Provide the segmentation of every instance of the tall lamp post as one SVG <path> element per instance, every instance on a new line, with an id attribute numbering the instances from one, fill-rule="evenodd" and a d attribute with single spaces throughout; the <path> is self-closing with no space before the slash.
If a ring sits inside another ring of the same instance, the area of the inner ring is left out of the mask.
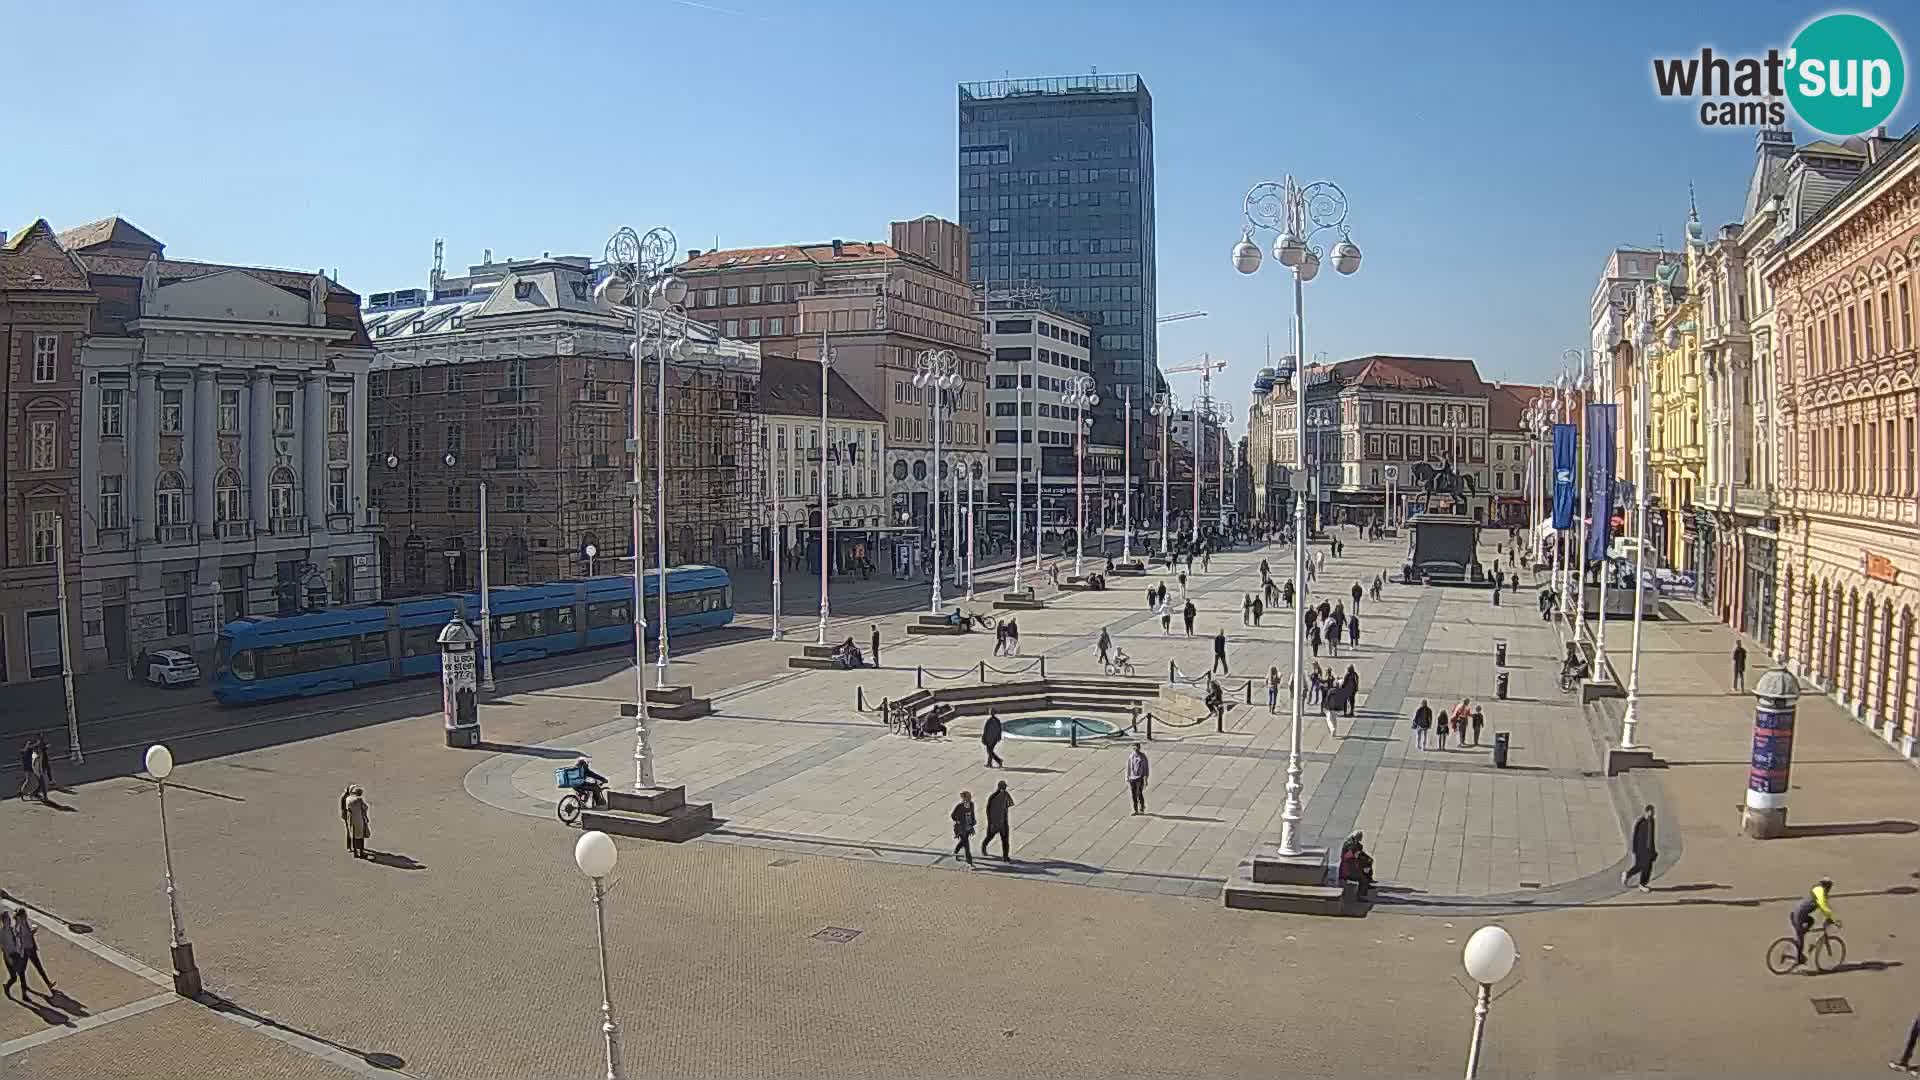
<path id="1" fill-rule="evenodd" d="M 1308 433 L 1306 447 L 1302 459 L 1306 471 L 1304 492 L 1310 505 L 1309 535 L 1315 531 L 1324 531 L 1326 525 L 1324 512 L 1321 507 L 1325 494 L 1323 473 L 1325 462 L 1320 447 L 1321 434 L 1332 425 L 1330 410 L 1323 405 L 1305 408 L 1304 430 Z"/>
<path id="2" fill-rule="evenodd" d="M 1123 433 L 1124 437 L 1123 460 L 1123 543 L 1122 560 L 1130 565 L 1132 561 L 1131 552 L 1131 509 L 1133 498 L 1131 467 L 1131 385 L 1123 387 Z"/>
<path id="3" fill-rule="evenodd" d="M 1492 987 L 1510 974 L 1517 960 L 1517 948 L 1510 934 L 1500 926 L 1484 926 L 1471 935 L 1463 949 L 1463 963 L 1469 975 L 1478 985 L 1473 1028 L 1465 1074 L 1466 1080 L 1476 1080 L 1486 1022 L 1490 1008 Z"/>
<path id="4" fill-rule="evenodd" d="M 1022 546 L 1024 487 L 1024 476 L 1026 465 L 1024 434 L 1024 384 L 1027 378 L 1026 361 L 1015 361 L 1016 394 L 1015 399 L 1016 433 L 1015 446 L 1015 478 L 1013 512 L 1011 518 L 1011 526 L 1014 554 L 1011 590 L 1017 594 L 1022 586 Z M 1035 554 L 1037 572 L 1039 559 L 1039 551 L 1036 543 Z M 1036 482 L 1036 500 L 1038 500 L 1038 476 Z"/>
<path id="5" fill-rule="evenodd" d="M 1622 729 L 1620 750 L 1640 749 L 1636 740 L 1639 706 L 1639 685 L 1646 564 L 1645 557 L 1648 535 L 1648 461 L 1650 437 L 1648 356 L 1655 346 L 1651 320 L 1649 291 L 1643 283 L 1635 303 L 1640 314 L 1635 334 L 1634 365 L 1634 459 L 1635 479 L 1633 485 L 1636 539 L 1633 625 L 1629 682 Z"/>
<path id="6" fill-rule="evenodd" d="M 769 531 L 768 549 L 771 567 L 771 640 L 782 640 L 781 612 L 782 604 L 782 545 L 784 538 L 784 526 L 781 502 L 781 490 L 786 474 L 784 459 L 784 431 L 781 431 L 779 445 L 769 444 L 769 458 L 773 466 L 766 470 L 772 525 Z"/>
<path id="7" fill-rule="evenodd" d="M 683 305 L 687 292 L 686 282 L 669 271 L 677 252 L 677 241 L 671 231 L 659 226 L 642 235 L 624 225 L 609 238 L 605 252 L 607 275 L 596 288 L 596 295 L 609 306 L 627 304 L 633 323 L 629 353 L 634 367 L 631 406 L 632 435 L 627 448 L 633 460 L 633 479 L 629 485 L 632 508 L 635 644 L 635 790 L 651 787 L 655 778 L 650 743 L 650 719 L 645 689 L 644 501 L 645 495 L 643 428 L 645 361 L 650 354 L 657 362 L 655 515 L 658 550 L 658 661 L 655 686 L 665 688 L 669 665 L 667 558 L 665 516 L 665 413 L 667 366 L 685 356 L 687 331 Z M 669 323 L 669 310 L 681 314 L 677 328 Z M 653 311 L 653 325 L 650 329 L 642 309 Z"/>
<path id="8" fill-rule="evenodd" d="M 1339 186 L 1325 180 L 1302 186 L 1289 175 L 1283 181 L 1258 183 L 1245 194 L 1243 235 L 1232 251 L 1232 262 L 1239 273 L 1250 274 L 1259 269 L 1263 255 L 1253 236 L 1261 229 L 1278 233 L 1272 250 L 1277 261 L 1293 271 L 1294 328 L 1294 362 L 1282 370 L 1281 379 L 1294 383 L 1296 442 L 1303 467 L 1306 437 L 1303 286 L 1317 276 L 1322 259 L 1312 237 L 1319 232 L 1336 229 L 1342 237 L 1329 252 L 1335 270 L 1344 276 L 1354 274 L 1360 267 L 1362 254 L 1346 231 L 1347 201 Z M 1291 726 L 1285 800 L 1281 816 L 1280 856 L 1297 858 L 1303 854 L 1299 834 L 1301 814 L 1301 737 L 1305 684 L 1303 636 L 1296 627 L 1293 637 L 1293 690 L 1290 694 Z M 1294 585 L 1304 607 L 1306 591 L 1306 508 L 1303 500 L 1295 499 Z M 1306 478 L 1302 467 L 1302 490 Z"/>
<path id="9" fill-rule="evenodd" d="M 941 403 L 945 394 L 959 387 L 958 356 L 951 350 L 925 350 L 918 356 L 913 384 L 918 388 L 929 390 L 929 405 L 932 433 L 933 467 L 929 477 L 929 486 L 931 494 L 929 511 L 930 545 L 932 560 L 930 613 L 938 614 L 942 605 L 940 574 L 940 524 L 939 501 L 941 483 L 939 445 Z"/>
<path id="10" fill-rule="evenodd" d="M 829 373 L 835 358 L 834 351 L 827 346 L 825 329 L 828 319 L 822 318 L 820 449 L 820 542 L 821 550 L 820 573 L 820 593 L 817 644 L 826 645 L 830 613 L 829 578 L 831 564 L 829 552 L 829 491 L 831 483 L 829 468 L 830 448 L 828 418 Z"/>
<path id="11" fill-rule="evenodd" d="M 1077 579 L 1084 574 L 1085 506 L 1083 482 L 1083 466 L 1086 449 L 1087 434 L 1092 424 L 1092 418 L 1085 415 L 1087 409 L 1097 405 L 1100 399 L 1094 391 L 1094 382 L 1090 376 L 1082 375 L 1071 381 L 1068 389 L 1062 396 L 1062 402 L 1075 410 L 1076 453 L 1075 488 L 1077 509 L 1076 522 L 1077 538 L 1073 573 Z"/>
<path id="12" fill-rule="evenodd" d="M 605 881 L 617 862 L 617 849 L 610 837 L 602 831 L 590 831 L 583 834 L 576 843 L 574 851 L 575 862 L 581 872 L 591 880 L 596 921 L 599 967 L 602 990 L 602 1027 L 605 1044 L 606 1080 L 625 1080 L 620 1029 L 614 1015 L 611 994 L 605 911 L 606 886 Z"/>
<path id="13" fill-rule="evenodd" d="M 1161 556 L 1165 559 L 1169 557 L 1170 504 L 1169 483 L 1169 461 L 1170 419 L 1178 407 L 1172 393 L 1160 393 L 1147 410 L 1160 419 L 1161 473 L 1161 486 L 1160 509 L 1161 524 L 1159 544 Z"/>
<path id="14" fill-rule="evenodd" d="M 186 936 L 178 907 L 165 805 L 166 782 L 175 764 L 169 748 L 163 744 L 154 744 L 145 753 L 145 763 L 148 773 L 156 781 L 159 798 L 159 813 L 162 837 L 165 890 L 169 911 L 170 925 L 171 957 L 174 967 L 173 982 L 177 995 L 195 999 L 202 991 L 202 981 L 193 954 L 193 948 Z"/>
<path id="15" fill-rule="evenodd" d="M 966 545 L 967 549 L 966 574 L 967 600 L 975 600 L 975 573 L 978 551 L 976 519 L 975 489 L 979 484 L 983 474 L 983 465 L 977 460 L 966 464 L 967 482 L 967 526 Z"/>

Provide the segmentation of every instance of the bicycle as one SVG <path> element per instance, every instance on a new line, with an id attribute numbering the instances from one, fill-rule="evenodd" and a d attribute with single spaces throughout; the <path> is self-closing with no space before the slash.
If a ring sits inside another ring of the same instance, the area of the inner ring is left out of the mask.
<path id="1" fill-rule="evenodd" d="M 1135 667 L 1129 658 L 1123 653 L 1117 653 L 1103 664 L 1105 674 L 1109 676 L 1118 676 L 1133 677 L 1137 674 Z"/>
<path id="2" fill-rule="evenodd" d="M 977 626 L 983 629 L 992 630 L 996 625 L 997 620 L 993 616 L 984 614 L 968 612 L 963 614 L 969 626 Z"/>
<path id="3" fill-rule="evenodd" d="M 1833 971 L 1845 962 L 1846 948 L 1844 941 L 1830 930 L 1834 923 L 1824 920 L 1806 943 L 1806 955 L 1817 972 L 1824 973 Z M 1784 975 L 1800 966 L 1796 961 L 1795 939 L 1791 936 L 1784 936 L 1774 941 L 1767 949 L 1766 962 L 1768 969 L 1776 975 Z"/>
<path id="4" fill-rule="evenodd" d="M 561 823 L 572 826 L 579 820 L 583 809 L 601 806 L 605 803 L 604 789 L 597 784 L 586 784 L 584 774 L 579 766 L 567 766 L 556 769 L 556 788 L 567 790 L 568 794 L 562 796 L 556 806 L 556 814 Z M 581 797 L 583 790 L 587 796 L 586 800 Z"/>

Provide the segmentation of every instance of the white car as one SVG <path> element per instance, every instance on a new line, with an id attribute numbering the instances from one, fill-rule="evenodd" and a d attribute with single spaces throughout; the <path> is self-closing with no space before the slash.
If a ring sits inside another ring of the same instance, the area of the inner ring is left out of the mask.
<path id="1" fill-rule="evenodd" d="M 190 655 L 177 650 L 161 650 L 147 654 L 147 680 L 150 684 L 162 686 L 193 685 L 199 680 L 200 672 L 196 662 Z"/>

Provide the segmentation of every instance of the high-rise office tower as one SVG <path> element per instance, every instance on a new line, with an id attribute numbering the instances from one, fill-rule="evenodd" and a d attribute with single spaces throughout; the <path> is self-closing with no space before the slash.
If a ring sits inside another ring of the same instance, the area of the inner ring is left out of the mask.
<path id="1" fill-rule="evenodd" d="M 964 83 L 959 86 L 959 215 L 971 238 L 971 279 L 995 294 L 1032 285 L 1046 289 L 1055 305 L 1085 321 L 1091 327 L 1092 355 L 1104 416 L 1118 418 L 1121 386 L 1131 386 L 1137 422 L 1157 383 L 1152 98 L 1138 75 L 1092 75 Z"/>

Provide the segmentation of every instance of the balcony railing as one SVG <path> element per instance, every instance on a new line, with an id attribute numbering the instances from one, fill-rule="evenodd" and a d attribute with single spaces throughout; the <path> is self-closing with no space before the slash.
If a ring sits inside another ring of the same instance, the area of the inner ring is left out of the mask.
<path id="1" fill-rule="evenodd" d="M 252 536 L 252 523 L 250 519 L 220 521 L 216 523 L 216 534 L 219 540 L 243 540 Z"/>
<path id="2" fill-rule="evenodd" d="M 269 531 L 276 535 L 298 535 L 307 533 L 307 518 L 303 515 L 294 515 L 270 519 Z"/>
<path id="3" fill-rule="evenodd" d="M 158 538 L 160 543 L 172 545 L 193 543 L 194 539 L 194 527 L 190 524 L 161 524 L 158 528 Z"/>

